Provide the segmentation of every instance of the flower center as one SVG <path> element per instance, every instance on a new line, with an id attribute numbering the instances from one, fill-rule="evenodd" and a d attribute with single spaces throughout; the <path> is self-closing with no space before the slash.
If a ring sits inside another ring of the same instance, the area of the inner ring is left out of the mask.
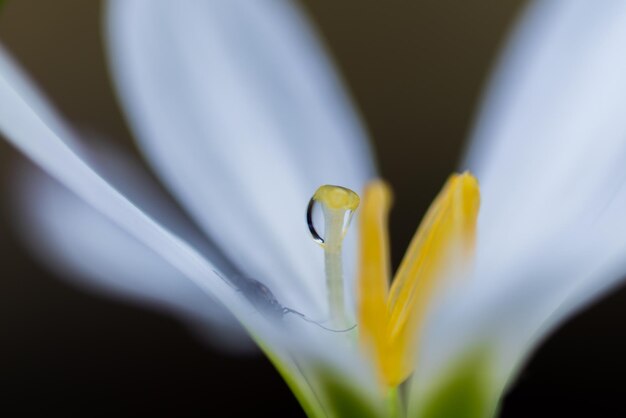
<path id="1" fill-rule="evenodd" d="M 357 318 L 360 346 L 375 364 L 383 386 L 394 388 L 404 381 L 414 370 L 418 351 L 419 338 L 434 295 L 447 278 L 467 270 L 471 264 L 480 196 L 477 180 L 468 173 L 451 175 L 428 210 L 414 236 L 392 281 L 391 277 L 390 250 L 387 222 L 392 202 L 392 191 L 382 180 L 376 180 L 368 184 L 365 189 L 360 217 L 360 235 L 357 287 Z M 307 219 L 312 236 L 324 249 L 329 308 L 334 327 L 343 327 L 347 325 L 341 255 L 342 242 L 351 218 L 359 203 L 359 195 L 348 189 L 337 186 L 322 186 L 316 191 L 309 204 Z M 322 206 L 324 217 L 324 238 L 319 235 L 313 224 L 313 210 L 318 203 Z"/>

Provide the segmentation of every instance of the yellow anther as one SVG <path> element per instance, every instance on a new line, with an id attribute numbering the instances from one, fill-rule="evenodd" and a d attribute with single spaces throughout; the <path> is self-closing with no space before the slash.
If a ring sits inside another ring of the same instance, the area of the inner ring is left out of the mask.
<path id="1" fill-rule="evenodd" d="M 390 249 L 387 222 L 392 199 L 391 189 L 383 181 L 373 181 L 365 189 L 359 220 L 360 234 L 360 258 L 358 275 L 359 279 L 358 288 L 358 313 L 359 341 L 369 357 L 379 362 L 385 354 L 387 318 L 387 297 L 391 273 L 390 258 Z"/>
<path id="2" fill-rule="evenodd" d="M 395 387 L 404 381 L 413 370 L 418 349 L 418 338 L 431 300 L 440 282 L 449 272 L 449 267 L 466 263 L 471 257 L 475 239 L 475 228 L 479 204 L 479 189 L 476 179 L 467 172 L 451 176 L 427 212 L 411 242 L 393 281 L 393 285 L 389 288 L 389 250 L 387 228 L 387 219 L 390 203 L 390 194 L 383 182 L 375 181 L 366 188 L 361 219 L 359 290 L 359 326 L 361 343 L 364 349 L 377 363 L 382 380 L 386 386 Z"/>

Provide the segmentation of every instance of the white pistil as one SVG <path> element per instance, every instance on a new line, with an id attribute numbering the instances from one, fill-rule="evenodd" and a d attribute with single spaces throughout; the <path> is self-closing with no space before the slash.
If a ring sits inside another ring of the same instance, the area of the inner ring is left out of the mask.
<path id="1" fill-rule="evenodd" d="M 309 226 L 314 239 L 325 251 L 325 270 L 329 309 L 331 321 L 335 327 L 347 327 L 348 321 L 345 306 L 342 254 L 342 244 L 353 213 L 357 209 L 360 200 L 357 194 L 351 190 L 338 186 L 325 185 L 319 188 L 312 198 L 307 215 Z M 324 238 L 319 236 L 312 222 L 312 212 L 314 203 L 321 203 L 325 221 Z"/>

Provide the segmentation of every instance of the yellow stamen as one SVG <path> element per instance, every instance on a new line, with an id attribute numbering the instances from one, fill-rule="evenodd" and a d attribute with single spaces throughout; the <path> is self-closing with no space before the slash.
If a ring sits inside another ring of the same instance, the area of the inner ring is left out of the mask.
<path id="1" fill-rule="evenodd" d="M 359 326 L 362 344 L 366 351 L 375 358 L 380 370 L 382 380 L 390 387 L 398 386 L 413 371 L 417 352 L 418 336 L 431 300 L 440 281 L 447 275 L 449 267 L 470 259 L 475 238 L 475 227 L 479 204 L 479 191 L 476 179 L 468 173 L 452 175 L 427 212 L 409 246 L 389 290 L 389 249 L 386 225 L 390 202 L 390 193 L 381 181 L 372 182 L 366 189 L 361 217 L 361 269 L 359 275 Z"/>
<path id="2" fill-rule="evenodd" d="M 368 354 L 371 358 L 382 359 L 385 354 L 387 315 L 387 297 L 391 271 L 390 266 L 389 241 L 387 223 L 392 197 L 390 188 L 383 181 L 374 181 L 368 185 L 363 196 L 363 203 L 359 217 L 360 229 L 360 258 L 358 275 L 359 279 L 358 288 L 358 307 L 359 341 L 362 347 L 366 348 Z"/>

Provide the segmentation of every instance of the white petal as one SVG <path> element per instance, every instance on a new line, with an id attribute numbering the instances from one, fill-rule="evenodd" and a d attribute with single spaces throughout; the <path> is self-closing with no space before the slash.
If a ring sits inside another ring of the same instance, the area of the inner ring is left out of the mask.
<path id="1" fill-rule="evenodd" d="M 624 195 L 626 151 L 626 122 L 621 113 L 626 104 L 626 56 L 620 52 L 626 43 L 626 3 L 619 1 L 606 1 L 600 6 L 580 1 L 539 1 L 529 10 L 517 32 L 496 76 L 477 128 L 469 162 L 479 177 L 483 199 L 480 223 L 479 264 L 494 264 L 519 267 L 521 260 L 532 264 L 542 252 L 555 253 L 552 258 L 563 264 L 564 275 L 570 264 L 595 266 L 604 255 L 622 247 Z M 558 275 L 558 262 L 547 257 L 551 272 Z M 534 280 L 523 275 L 502 273 L 506 276 L 518 276 L 520 281 Z M 490 285 L 511 280 L 493 276 Z M 577 282 L 573 277 L 562 282 L 565 287 Z M 551 284 L 560 281 L 559 277 L 551 279 Z M 560 253 L 569 255 L 558 261 Z"/>
<path id="2" fill-rule="evenodd" d="M 537 342 L 564 319 L 624 277 L 626 250 L 626 168 L 626 119 L 622 114 L 626 104 L 626 3 L 619 1 L 592 2 L 560 0 L 535 2 L 526 12 L 495 74 L 473 136 L 466 164 L 479 178 L 482 197 L 475 277 L 434 316 L 425 362 L 443 364 L 460 351 L 487 342 L 494 348 L 501 379 L 506 380 Z"/>
<path id="3" fill-rule="evenodd" d="M 53 112 L 45 107 L 45 101 L 38 97 L 34 89 L 26 84 L 24 79 L 3 50 L 0 51 L 0 132 L 7 140 L 61 183 L 168 262 L 196 284 L 208 295 L 215 297 L 229 306 L 233 312 L 243 315 L 247 305 L 226 282 L 216 275 L 211 264 L 188 245 L 164 229 L 147 216 L 112 187 L 89 167 L 56 133 L 62 130 L 52 131 L 63 124 L 59 122 L 52 123 Z M 206 303 L 212 303 L 209 297 Z"/>
<path id="4" fill-rule="evenodd" d="M 307 309 L 315 309 L 324 305 L 325 297 L 321 251 L 310 241 L 304 220 L 304 211 L 309 198 L 318 186 L 326 183 L 343 185 L 357 190 L 374 173 L 364 134 L 323 54 L 299 13 L 287 1 L 196 0 L 181 2 L 139 0 L 135 1 L 110 1 L 108 12 L 108 35 L 112 64 L 120 96 L 143 150 L 165 182 L 203 228 L 222 245 L 228 255 L 239 261 L 244 272 L 267 283 L 282 301 Z"/>
<path id="5" fill-rule="evenodd" d="M 320 400 L 311 390 L 317 390 L 311 379 L 315 379 L 321 370 L 334 370 L 354 385 L 353 389 L 366 399 L 377 399 L 372 395 L 375 380 L 359 358 L 351 354 L 352 350 L 344 344 L 345 340 L 341 335 L 326 331 L 294 314 L 277 322 L 268 320 L 256 310 L 232 287 L 216 273 L 212 264 L 188 244 L 156 223 L 97 174 L 56 132 L 63 132 L 63 124 L 13 64 L 4 50 L 0 48 L 0 135 L 48 173 L 61 184 L 81 198 L 124 232 L 152 251 L 172 267 L 197 286 L 208 296 L 205 303 L 222 303 L 249 330 L 253 331 L 255 339 L 262 342 L 263 348 L 283 365 L 312 403 L 319 404 Z M 83 233 L 107 233 L 106 229 L 96 231 L 90 230 Z M 174 285 L 170 290 L 175 293 L 183 291 Z M 155 294 L 144 289 L 142 296 Z M 56 224 L 57 229 L 64 226 Z M 90 228 L 98 225 L 91 223 Z"/>
<path id="6" fill-rule="evenodd" d="M 247 345 L 247 337 L 243 338 L 238 325 L 219 303 L 207 303 L 207 297 L 200 289 L 148 249 L 59 184 L 34 169 L 23 167 L 23 178 L 16 176 L 14 187 L 21 207 L 16 214 L 25 226 L 16 232 L 23 234 L 32 247 L 59 270 L 75 273 L 63 276 L 92 282 L 100 289 L 172 309 L 186 316 L 195 328 L 197 322 L 220 327 L 223 332 L 227 326 L 231 332 L 221 339 L 224 343 L 232 343 L 229 348 L 236 348 L 239 343 Z M 100 143 L 97 150 L 87 148 L 74 138 L 74 134 L 31 83 L 27 80 L 0 45 L 0 70 L 13 87 L 24 97 L 42 120 L 69 145 L 105 173 L 110 181 L 132 196 L 135 203 L 150 209 L 150 215 L 194 245 L 205 249 L 204 254 L 217 261 L 221 271 L 231 271 L 214 248 L 204 243 L 193 229 L 167 201 L 130 160 Z M 89 229 L 100 233 L 85 234 Z"/>
<path id="7" fill-rule="evenodd" d="M 22 164 L 12 178 L 11 184 L 16 196 L 15 217 L 18 221 L 17 232 L 34 252 L 62 278 L 67 279 L 89 289 L 172 312 L 193 326 L 195 332 L 202 323 L 202 334 L 210 343 L 222 345 L 229 349 L 243 350 L 251 348 L 250 340 L 241 327 L 220 303 L 210 303 L 202 290 L 161 258 L 53 179 L 33 166 Z M 118 160 L 108 159 L 108 167 L 126 175 L 125 186 L 133 190 L 132 197 L 144 196 L 144 206 L 150 200 L 150 207 L 161 213 L 161 219 L 165 219 L 179 231 L 186 227 L 162 198 L 156 201 L 150 196 L 151 185 L 142 180 L 134 170 L 130 170 Z"/>
<path id="8" fill-rule="evenodd" d="M 484 198 L 481 210 L 481 240 L 500 247 L 497 237 L 507 234 L 515 244 L 506 246 L 507 251 L 515 254 L 532 246 L 544 236 L 579 223 L 584 216 L 595 216 L 610 200 L 623 180 L 619 175 L 626 147 L 623 133 L 626 128 L 626 122 L 621 116 L 621 110 L 626 103 L 626 58 L 618 52 L 626 37 L 624 26 L 626 15 L 624 2 L 615 1 L 603 2 L 601 8 L 581 1 L 543 1 L 530 8 L 496 74 L 478 122 L 468 160 L 469 166 L 478 176 Z"/>

